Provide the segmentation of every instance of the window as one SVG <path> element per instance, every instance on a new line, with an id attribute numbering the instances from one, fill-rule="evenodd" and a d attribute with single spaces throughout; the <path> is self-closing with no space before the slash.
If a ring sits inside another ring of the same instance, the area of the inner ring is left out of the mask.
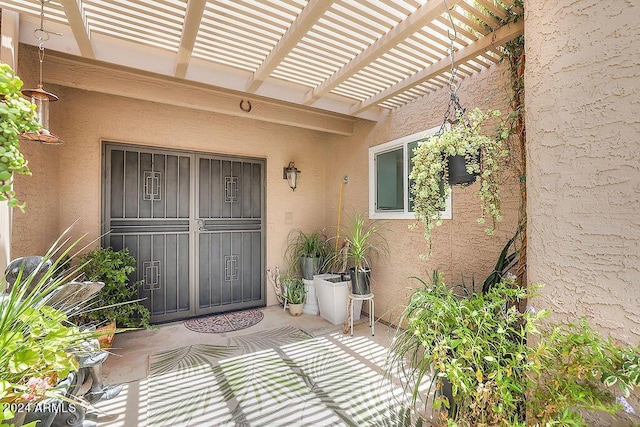
<path id="1" fill-rule="evenodd" d="M 412 198 L 410 192 L 411 183 L 409 177 L 412 166 L 413 150 L 417 147 L 419 142 L 436 133 L 440 127 L 431 129 L 388 142 L 369 149 L 369 206 L 370 218 L 379 219 L 415 219 L 412 209 Z M 442 212 L 442 219 L 451 219 L 451 196 L 449 195 L 447 202 L 447 209 Z"/>

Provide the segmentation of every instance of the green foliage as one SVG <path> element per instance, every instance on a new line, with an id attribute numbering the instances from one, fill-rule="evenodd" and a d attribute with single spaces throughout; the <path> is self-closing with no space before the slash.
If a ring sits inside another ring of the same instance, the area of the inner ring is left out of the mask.
<path id="1" fill-rule="evenodd" d="M 288 245 L 285 251 L 285 257 L 289 266 L 289 270 L 294 273 L 300 273 L 300 258 L 303 257 L 324 259 L 330 250 L 328 245 L 327 238 L 322 231 L 317 230 L 307 233 L 300 230 L 293 230 L 289 233 L 288 240 Z"/>
<path id="2" fill-rule="evenodd" d="M 518 262 L 518 256 L 520 252 L 518 248 L 515 248 L 516 241 L 522 229 L 518 229 L 515 234 L 505 245 L 500 253 L 497 261 L 492 272 L 487 277 L 484 281 L 482 287 L 482 292 L 486 293 L 496 284 L 504 280 L 510 271 Z"/>
<path id="3" fill-rule="evenodd" d="M 364 213 L 354 214 L 349 225 L 344 228 L 344 238 L 347 245 L 347 258 L 352 261 L 354 266 L 360 270 L 370 266 L 371 257 L 383 254 L 388 254 L 388 244 L 382 233 L 384 229 L 384 224 L 374 221 L 369 221 Z"/>
<path id="4" fill-rule="evenodd" d="M 87 280 L 106 283 L 97 298 L 101 308 L 88 311 L 82 315 L 91 322 L 103 323 L 107 320 L 111 321 L 115 320 L 118 327 L 149 327 L 150 311 L 137 300 L 139 282 L 131 282 L 128 277 L 135 271 L 136 261 L 130 254 L 127 248 L 117 251 L 110 248 L 102 248 L 98 247 L 80 258 L 81 271 Z"/>
<path id="5" fill-rule="evenodd" d="M 489 235 L 493 232 L 496 222 L 501 221 L 499 178 L 503 160 L 508 154 L 505 141 L 509 133 L 501 121 L 493 137 L 484 133 L 483 124 L 490 118 L 498 119 L 502 113 L 490 110 L 484 112 L 476 108 L 466 116 L 458 116 L 458 122 L 449 129 L 435 135 L 424 141 L 414 150 L 413 168 L 409 178 L 414 181 L 411 189 L 414 199 L 414 211 L 417 219 L 424 223 L 425 237 L 429 243 L 429 251 L 426 256 L 431 254 L 431 232 L 434 226 L 441 224 L 441 212 L 446 208 L 446 198 L 452 189 L 447 181 L 448 173 L 446 166 L 447 156 L 461 155 L 465 156 L 468 173 L 479 173 L 479 184 L 477 197 L 481 200 L 483 215 L 477 222 L 484 223 L 484 215 L 492 218 L 492 225 L 485 230 Z"/>
<path id="6" fill-rule="evenodd" d="M 437 394 L 432 406 L 439 412 L 443 424 L 463 426 L 532 425 L 585 425 L 579 409 L 614 412 L 620 408 L 611 389 L 616 383 L 624 395 L 640 383 L 639 348 L 622 347 L 602 338 L 583 321 L 579 325 L 557 324 L 541 335 L 538 331 L 540 320 L 547 315 L 546 311 L 534 314 L 517 310 L 519 303 L 531 295 L 516 286 L 513 279 L 506 279 L 494 285 L 484 294 L 476 294 L 462 299 L 445 286 L 440 275 L 435 274 L 433 283 L 415 291 L 410 298 L 402 319 L 406 327 L 399 330 L 392 344 L 389 361 L 389 370 L 400 369 L 407 378 L 406 392 L 411 394 L 414 406 L 425 401 L 424 381 L 439 390 L 445 382 L 451 385 L 451 396 Z M 527 343 L 527 338 L 538 334 L 537 343 Z"/>
<path id="7" fill-rule="evenodd" d="M 77 269 L 61 274 L 60 266 L 65 262 L 67 255 L 78 242 L 73 243 L 65 251 L 61 249 L 63 242 L 58 241 L 45 256 L 40 265 L 39 271 L 44 271 L 46 262 L 50 259 L 54 265 L 39 276 L 37 271 L 27 275 L 20 274 L 10 291 L 0 294 L 0 402 L 17 402 L 36 401 L 46 397 L 61 398 L 59 390 L 54 387 L 58 380 L 66 377 L 68 373 L 79 368 L 76 359 L 70 351 L 81 348 L 81 343 L 93 335 L 82 331 L 67 321 L 67 312 L 72 309 L 77 310 L 77 306 L 69 307 L 61 306 L 57 308 L 47 305 L 58 289 L 78 274 Z M 7 410 L 0 414 L 0 421 L 12 418 L 13 414 Z M 4 290 L 7 285 L 3 277 L 0 289 Z M 56 253 L 61 254 L 54 259 Z"/>
<path id="8" fill-rule="evenodd" d="M 620 393 L 627 398 L 634 387 L 640 385 L 640 370 L 638 362 L 640 358 L 640 346 L 636 348 L 617 345 L 613 340 L 604 338 L 589 326 L 585 319 L 580 319 L 580 323 L 559 324 L 544 333 L 538 345 L 532 347 L 528 360 L 531 364 L 531 379 L 538 382 L 540 386 L 534 388 L 532 383 L 527 391 L 528 403 L 528 419 L 542 424 L 586 426 L 581 409 L 614 413 L 620 409 L 620 405 L 616 404 L 615 394 Z"/>
<path id="9" fill-rule="evenodd" d="M 40 126 L 37 119 L 36 106 L 24 98 L 20 91 L 23 85 L 21 79 L 17 76 L 9 65 L 0 62 L 0 200 L 6 200 L 11 207 L 18 207 L 24 211 L 24 204 L 20 204 L 12 187 L 12 173 L 31 175 L 26 161 L 19 149 L 19 137 L 23 132 L 40 130 Z"/>
<path id="10" fill-rule="evenodd" d="M 486 295 L 476 294 L 469 298 L 460 298 L 447 288 L 439 275 L 434 275 L 433 286 L 414 291 L 405 312 L 406 329 L 400 332 L 392 344 L 392 354 L 396 356 L 395 364 L 401 363 L 402 357 L 408 354 L 410 367 L 409 374 L 417 379 L 414 387 L 411 391 L 414 404 L 421 398 L 419 387 L 422 379 L 429 375 L 432 367 L 435 371 L 431 385 L 439 388 L 445 379 L 451 384 L 453 400 L 441 395 L 434 401 L 434 409 L 448 408 L 451 419 L 466 425 L 499 425 L 500 421 L 524 411 L 524 399 L 522 384 L 527 364 L 526 334 L 533 331 L 533 322 L 538 316 L 520 313 L 514 304 L 526 297 L 526 291 L 513 286 L 513 282 L 509 281 L 497 284 Z"/>
<path id="11" fill-rule="evenodd" d="M 282 283 L 285 291 L 284 296 L 290 304 L 301 304 L 305 302 L 306 298 L 306 293 L 302 279 L 295 277 L 290 276 L 286 276 L 282 278 Z"/>

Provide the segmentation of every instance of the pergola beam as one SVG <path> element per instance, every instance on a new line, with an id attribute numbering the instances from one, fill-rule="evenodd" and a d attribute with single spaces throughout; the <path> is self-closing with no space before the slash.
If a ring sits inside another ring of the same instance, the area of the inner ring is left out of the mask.
<path id="1" fill-rule="evenodd" d="M 451 67 L 451 58 L 450 55 L 399 82 L 364 101 L 356 104 L 348 113 L 355 116 L 363 111 L 389 99 L 411 87 L 422 83 L 439 75 Z M 502 27 L 461 49 L 455 53 L 455 66 L 459 65 L 480 55 L 493 46 L 500 46 L 517 37 L 523 34 L 524 30 L 524 22 L 520 21 Z"/>
<path id="2" fill-rule="evenodd" d="M 285 102 L 275 101 L 255 95 L 248 97 L 242 92 L 226 90 L 203 84 L 176 78 L 95 61 L 91 61 L 52 51 L 47 57 L 47 83 L 71 87 L 83 90 L 131 98 L 163 104 L 200 110 L 314 130 L 340 135 L 352 135 L 356 118 L 340 114 L 320 111 L 311 108 Z M 240 101 L 245 108 L 251 102 L 251 111 L 243 110 Z M 35 54 L 30 58 L 36 58 Z"/>
<path id="3" fill-rule="evenodd" d="M 290 52 L 332 5 L 334 1 L 328 0 L 311 0 L 304 8 L 296 19 L 287 30 L 254 73 L 247 86 L 246 91 L 250 93 L 255 93 L 258 89 Z"/>
<path id="4" fill-rule="evenodd" d="M 308 93 L 303 103 L 309 105 L 313 103 L 374 61 L 386 52 L 390 50 L 439 16 L 446 12 L 447 6 L 451 9 L 464 0 L 450 0 L 446 2 L 443 0 L 432 0 L 417 8 L 414 12 L 374 43 L 364 50 L 341 68 L 329 78 Z"/>
<path id="5" fill-rule="evenodd" d="M 66 17 L 82 56 L 89 59 L 95 59 L 95 54 L 90 37 L 90 30 L 87 21 L 82 2 L 82 0 L 59 0 L 63 8 Z"/>
<path id="6" fill-rule="evenodd" d="M 177 57 L 174 75 L 179 78 L 185 78 L 188 67 L 191 57 L 207 1 L 205 0 L 188 0 L 184 23 L 179 47 Z"/>

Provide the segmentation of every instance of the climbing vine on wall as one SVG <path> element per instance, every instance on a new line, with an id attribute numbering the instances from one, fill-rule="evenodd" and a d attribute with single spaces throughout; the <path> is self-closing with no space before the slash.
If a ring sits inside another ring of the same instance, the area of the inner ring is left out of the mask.
<path id="1" fill-rule="evenodd" d="M 510 133 L 509 142 L 509 152 L 519 156 L 513 163 L 517 165 L 520 183 L 521 202 L 519 212 L 520 245 L 518 271 L 517 270 L 518 284 L 522 287 L 526 282 L 526 244 L 527 238 L 526 227 L 527 223 L 526 210 L 527 195 L 526 190 L 526 139 L 524 74 L 525 70 L 525 38 L 523 34 L 506 43 L 503 47 L 501 60 L 509 63 L 509 78 L 511 89 L 511 112 L 505 121 Z M 499 22 L 499 27 L 521 21 L 524 17 L 524 0 L 516 0 L 510 6 L 498 1 L 507 12 L 504 17 L 496 15 L 478 2 L 478 6 L 487 14 Z M 496 30 L 487 26 L 487 31 Z"/>

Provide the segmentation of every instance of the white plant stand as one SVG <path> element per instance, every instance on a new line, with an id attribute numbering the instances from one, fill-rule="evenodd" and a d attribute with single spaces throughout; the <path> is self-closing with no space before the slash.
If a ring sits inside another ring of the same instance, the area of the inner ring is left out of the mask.
<path id="1" fill-rule="evenodd" d="M 354 305 L 359 302 L 361 308 L 363 301 L 369 301 L 369 325 L 371 329 L 371 335 L 374 336 L 375 335 L 374 314 L 374 295 L 375 294 L 371 293 L 364 295 L 355 294 L 349 293 L 349 307 L 351 311 L 350 330 L 351 336 L 353 336 L 354 311 Z"/>

